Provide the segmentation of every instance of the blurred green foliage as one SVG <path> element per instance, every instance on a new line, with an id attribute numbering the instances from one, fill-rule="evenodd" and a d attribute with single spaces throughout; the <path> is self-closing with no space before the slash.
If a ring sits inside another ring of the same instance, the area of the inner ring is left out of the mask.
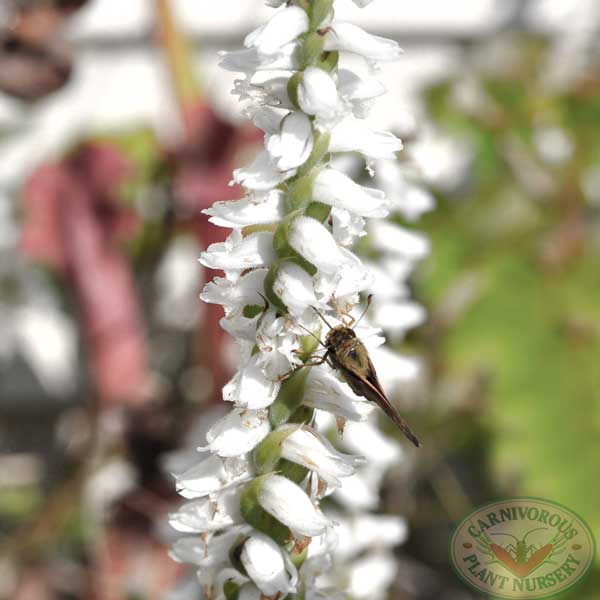
<path id="1" fill-rule="evenodd" d="M 587 71 L 566 91 L 551 90 L 543 84 L 545 49 L 538 41 L 512 38 L 505 43 L 516 44 L 520 60 L 509 68 L 476 73 L 476 100 L 466 106 L 457 100 L 463 80 L 452 80 L 436 86 L 427 93 L 428 109 L 439 129 L 468 143 L 474 156 L 468 184 L 459 190 L 437 192 L 439 207 L 419 224 L 433 241 L 432 255 L 418 276 L 417 293 L 424 305 L 432 307 L 434 326 L 437 315 L 445 313 L 460 287 L 471 286 L 471 301 L 438 335 L 438 377 L 448 382 L 474 378 L 484 373 L 489 381 L 477 406 L 482 427 L 489 432 L 489 459 L 487 476 L 497 494 L 538 496 L 560 502 L 580 513 L 597 535 L 600 530 L 600 488 L 598 484 L 600 444 L 600 207 L 594 204 L 594 194 L 600 195 L 600 180 L 590 191 L 589 174 L 600 170 L 600 73 Z M 549 130 L 559 134 L 570 150 L 556 160 L 541 133 Z M 571 597 L 581 599 L 600 598 L 597 569 L 591 580 Z M 436 385 L 437 402 L 444 403 L 444 386 Z"/>

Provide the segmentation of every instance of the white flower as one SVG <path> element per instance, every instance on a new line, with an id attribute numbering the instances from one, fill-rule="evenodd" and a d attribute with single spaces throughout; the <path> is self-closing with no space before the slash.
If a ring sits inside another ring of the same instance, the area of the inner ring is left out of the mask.
<path id="1" fill-rule="evenodd" d="M 289 229 L 288 241 L 291 247 L 320 270 L 328 274 L 335 274 L 343 265 L 348 263 L 348 258 L 338 246 L 330 232 L 316 219 L 301 216 L 295 219 Z"/>
<path id="2" fill-rule="evenodd" d="M 300 344 L 295 334 L 287 327 L 284 319 L 276 316 L 276 311 L 268 311 L 262 318 L 256 334 L 256 342 L 261 352 L 257 354 L 259 362 L 268 378 L 280 381 L 281 377 L 289 373 L 293 365 L 300 362 L 296 353 L 300 348 Z"/>
<path id="3" fill-rule="evenodd" d="M 390 300 L 405 299 L 409 294 L 408 286 L 406 281 L 412 271 L 414 262 L 393 256 L 387 257 L 378 262 L 371 261 L 365 262 L 373 276 L 373 281 L 368 291 L 376 298 L 378 303 Z"/>
<path id="4" fill-rule="evenodd" d="M 239 509 L 240 504 L 239 491 L 235 488 L 229 488 L 223 492 L 212 498 L 205 498 L 186 503 L 169 516 L 169 523 L 176 530 L 185 533 L 201 533 L 218 531 L 241 521 Z"/>
<path id="5" fill-rule="evenodd" d="M 244 167 L 234 170 L 233 174 L 233 178 L 235 182 L 240 184 L 251 190 L 263 191 L 270 190 L 296 173 L 292 171 L 283 172 L 279 170 L 271 162 L 271 156 L 267 150 L 262 150 L 255 158 L 252 163 Z"/>
<path id="6" fill-rule="evenodd" d="M 394 515 L 354 514 L 347 518 L 335 511 L 331 516 L 337 523 L 336 531 L 338 542 L 334 550 L 336 559 L 346 561 L 373 548 L 381 549 L 394 547 L 404 543 L 408 536 L 408 526 L 405 518 Z"/>
<path id="7" fill-rule="evenodd" d="M 365 219 L 345 209 L 337 207 L 332 207 L 330 217 L 332 224 L 332 229 L 333 237 L 339 245 L 347 248 L 353 246 L 358 239 L 366 235 L 365 224 Z"/>
<path id="8" fill-rule="evenodd" d="M 298 103 L 303 112 L 309 115 L 314 115 L 317 119 L 317 124 L 323 128 L 328 129 L 336 122 L 340 115 L 341 106 L 337 88 L 334 80 L 330 74 L 323 70 L 315 67 L 308 67 L 304 72 L 297 91 Z"/>
<path id="9" fill-rule="evenodd" d="M 376 98 L 386 93 L 386 89 L 382 82 L 377 79 L 372 77 L 363 79 L 351 71 L 346 69 L 340 69 L 338 73 L 338 86 L 339 94 L 352 111 L 355 117 L 360 118 L 366 118 L 374 104 Z"/>
<path id="10" fill-rule="evenodd" d="M 305 391 L 305 402 L 308 406 L 330 412 L 345 419 L 356 421 L 364 421 L 373 410 L 375 406 L 364 399 L 355 395 L 347 384 L 339 380 L 328 367 L 312 367 L 307 379 Z"/>
<path id="11" fill-rule="evenodd" d="M 339 478 L 347 477 L 353 474 L 357 465 L 364 463 L 364 458 L 357 456 L 345 455 L 339 452 L 321 435 L 313 429 L 306 427 L 296 428 L 281 444 L 283 458 L 302 465 L 318 473 L 319 477 L 332 486 L 337 487 L 341 485 Z"/>
<path id="12" fill-rule="evenodd" d="M 372 282 L 372 276 L 368 269 L 364 266 L 360 259 L 348 250 L 340 247 L 339 251 L 344 260 L 339 265 L 334 273 L 330 273 L 324 270 L 315 277 L 315 289 L 317 296 L 322 302 L 326 302 L 333 296 L 343 303 L 345 301 L 349 304 L 355 304 L 359 300 L 354 296 L 358 293 L 369 288 Z"/>
<path id="13" fill-rule="evenodd" d="M 288 171 L 296 168 L 303 164 L 307 160 L 311 153 L 313 146 L 313 135 L 311 123 L 308 117 L 303 112 L 293 112 L 282 119 L 279 133 L 270 136 L 267 145 L 267 149 L 275 166 L 281 171 Z"/>
<path id="14" fill-rule="evenodd" d="M 266 269 L 258 268 L 247 272 L 236 278 L 226 278 L 218 277 L 207 283 L 199 297 L 205 302 L 223 305 L 227 317 L 239 316 L 246 305 L 262 305 L 264 301 L 260 294 L 264 293 L 264 281 L 267 271 Z"/>
<path id="15" fill-rule="evenodd" d="M 392 301 L 390 302 L 377 302 L 374 307 L 371 319 L 378 325 L 396 337 L 402 336 L 408 330 L 416 327 L 422 324 L 426 318 L 426 313 L 422 306 L 414 302 L 406 301 Z"/>
<path id="16" fill-rule="evenodd" d="M 312 277 L 301 267 L 291 262 L 285 262 L 280 265 L 273 286 L 274 291 L 287 307 L 290 313 L 294 317 L 300 317 L 306 309 L 317 304 L 317 301 L 314 290 Z"/>
<path id="17" fill-rule="evenodd" d="M 350 152 L 354 151 L 359 152 L 368 158 L 375 159 L 394 159 L 396 155 L 403 147 L 402 141 L 391 133 L 384 131 L 373 130 L 360 121 L 353 119 L 346 119 L 334 127 L 331 133 L 330 146 L 330 150 L 334 152 Z"/>
<path id="18" fill-rule="evenodd" d="M 345 175 L 333 169 L 325 168 L 316 177 L 313 186 L 313 199 L 326 204 L 345 209 L 357 215 L 367 217 L 384 217 L 389 213 L 387 200 L 383 191 L 377 189 L 361 186 Z"/>
<path id="19" fill-rule="evenodd" d="M 231 527 L 223 532 L 210 538 L 208 542 L 202 537 L 198 536 L 181 538 L 173 544 L 170 555 L 177 561 L 191 563 L 201 567 L 197 573 L 201 581 L 210 581 L 215 570 L 229 563 L 229 550 L 240 535 L 249 532 L 251 528 L 245 525 Z"/>
<path id="20" fill-rule="evenodd" d="M 245 454 L 253 449 L 268 435 L 270 428 L 266 412 L 261 410 L 255 410 L 235 409 L 215 424 L 207 434 L 208 449 L 222 457 L 236 457 Z"/>
<path id="21" fill-rule="evenodd" d="M 421 370 L 420 361 L 412 357 L 403 356 L 385 347 L 379 347 L 372 350 L 372 358 L 379 367 L 379 377 L 380 381 L 389 394 L 393 394 L 396 388 L 409 382 L 417 379 Z"/>
<path id="22" fill-rule="evenodd" d="M 244 544 L 241 555 L 241 561 L 249 576 L 264 595 L 270 597 L 280 594 L 284 595 L 295 592 L 298 578 L 297 571 L 286 552 L 269 537 L 259 532 L 254 532 Z"/>
<path id="23" fill-rule="evenodd" d="M 245 38 L 244 45 L 247 47 L 255 47 L 260 55 L 272 55 L 284 46 L 293 41 L 299 36 L 308 30 L 309 22 L 307 14 L 302 8 L 294 6 L 290 6 L 276 13 L 268 22 L 251 33 Z"/>
<path id="24" fill-rule="evenodd" d="M 301 363 L 308 339 L 315 350 L 309 360 L 317 363 L 326 351 L 320 339 L 329 333 L 313 309 L 317 308 L 334 327 L 347 315 L 359 316 L 360 292 L 380 288 L 382 299 L 356 330 L 377 366 L 380 379 L 390 394 L 397 384 L 418 373 L 418 361 L 379 347 L 384 341 L 380 330 L 367 324 L 369 318 L 398 337 L 422 320 L 425 311 L 409 300 L 407 282 L 412 266 L 429 252 L 428 242 L 417 233 L 393 224 L 368 225 L 369 237 L 364 240 L 379 260 L 375 275 L 350 249 L 368 230 L 364 219 L 385 217 L 392 208 L 410 219 L 427 209 L 428 196 L 407 178 L 395 159 L 403 143 L 391 133 L 371 129 L 362 121 L 385 88 L 373 78 L 362 78 L 333 64 L 321 70 L 311 44 L 323 42 L 325 51 L 338 50 L 354 53 L 370 62 L 396 59 L 401 52 L 396 42 L 370 35 L 353 24 L 335 21 L 333 9 L 316 23 L 309 3 L 266 0 L 267 5 L 278 8 L 269 21 L 245 37 L 246 50 L 220 54 L 221 66 L 237 73 L 233 93 L 245 102 L 244 116 L 264 133 L 264 146 L 249 164 L 235 170 L 231 184 L 243 185 L 246 196 L 240 200 L 218 203 L 203 211 L 214 225 L 234 230 L 224 242 L 211 245 L 199 258 L 204 266 L 225 271 L 204 287 L 201 299 L 224 307 L 221 327 L 235 339 L 238 368 L 223 389 L 223 399 L 234 404 L 230 413 L 203 429 L 208 456 L 189 469 L 189 456 L 176 476 L 177 490 L 189 500 L 169 517 L 174 529 L 192 535 L 175 543 L 172 556 L 198 566 L 198 579 L 213 600 L 225 600 L 225 584 L 236 584 L 240 600 L 300 594 L 306 600 L 342 600 L 332 584 L 341 583 L 359 597 L 380 597 L 390 581 L 388 549 L 406 537 L 404 521 L 342 516 L 339 537 L 319 503 L 328 494 L 353 512 L 378 508 L 380 487 L 388 467 L 404 457 L 397 443 L 383 436 L 371 422 L 381 415 L 375 403 L 357 395 L 327 363 L 315 366 L 282 383 Z M 308 543 L 308 555 L 299 572 L 291 561 L 289 544 L 278 545 L 265 529 L 263 509 L 288 528 L 298 544 Z M 365 164 L 370 173 L 381 165 L 384 191 L 359 185 L 351 179 Z M 303 466 L 308 472 L 300 486 L 274 470 L 278 460 Z M 314 407 L 311 425 L 291 424 L 288 412 Z M 348 419 L 341 445 L 351 453 L 338 450 L 319 430 L 341 430 Z M 332 558 L 338 539 L 352 547 L 339 550 L 344 577 L 335 574 Z M 365 564 L 373 566 L 373 581 L 364 582 Z M 339 159 L 348 156 L 355 166 L 347 169 Z M 375 562 L 368 563 L 375 547 L 380 551 Z M 366 6 L 370 0 L 353 0 L 359 6 Z M 356 454 L 367 454 L 369 466 Z"/>
<path id="25" fill-rule="evenodd" d="M 258 224 L 278 223 L 283 218 L 283 193 L 279 190 L 272 190 L 265 194 L 256 194 L 240 200 L 217 202 L 201 212 L 210 216 L 209 221 L 215 225 L 222 227 L 237 228 Z"/>
<path id="26" fill-rule="evenodd" d="M 332 51 L 344 51 L 360 55 L 371 61 L 390 61 L 398 59 L 401 55 L 402 51 L 397 42 L 389 39 L 369 34 L 359 27 L 348 22 L 340 21 L 334 21 L 325 37 L 325 50 Z"/>
<path id="27" fill-rule="evenodd" d="M 386 468 L 395 463 L 399 460 L 402 454 L 402 449 L 391 439 L 384 435 L 374 423 L 369 421 L 360 423 L 354 422 L 347 423 L 342 442 L 343 446 L 352 452 L 361 452 L 366 458 L 370 469 L 374 465 L 380 465 Z"/>
<path id="28" fill-rule="evenodd" d="M 200 498 L 246 481 L 250 475 L 247 461 L 239 459 L 223 459 L 212 453 L 201 460 L 194 466 L 175 476 L 178 493 L 187 499 Z"/>
<path id="29" fill-rule="evenodd" d="M 201 254 L 200 261 L 204 266 L 214 269 L 230 270 L 235 269 L 244 270 L 250 268 L 261 267 L 269 265 L 275 257 L 272 245 L 273 234 L 269 232 L 262 232 L 254 233 L 244 237 L 238 230 L 233 230 L 229 237 L 224 242 L 211 244 L 206 251 Z"/>
<path id="30" fill-rule="evenodd" d="M 235 80 L 232 94 L 239 96 L 240 101 L 250 100 L 254 106 L 269 106 L 290 109 L 292 108 L 287 89 L 288 77 L 280 76 L 270 76 L 268 71 L 262 71 L 251 77 Z"/>
<path id="31" fill-rule="evenodd" d="M 421 260 L 429 255 L 430 251 L 430 241 L 423 235 L 386 221 L 371 221 L 368 226 L 369 239 L 373 248 L 380 251 L 394 253 L 398 255 L 414 261 Z"/>
<path id="32" fill-rule="evenodd" d="M 273 379 L 282 373 L 278 373 L 271 377 L 265 375 L 261 362 L 261 358 L 258 354 L 251 357 L 245 365 L 239 369 L 230 381 L 223 387 L 223 399 L 234 403 L 236 407 L 254 410 L 266 408 L 271 405 L 277 396 L 281 383 Z"/>
<path id="33" fill-rule="evenodd" d="M 241 72 L 249 74 L 261 70 L 294 70 L 298 68 L 300 64 L 299 52 L 299 46 L 295 41 L 280 48 L 270 56 L 260 55 L 257 48 L 249 48 L 242 50 L 218 53 L 220 60 L 219 64 L 223 69 L 236 72 Z"/>
<path id="34" fill-rule="evenodd" d="M 410 182 L 405 175 L 401 166 L 396 160 L 382 160 L 377 162 L 376 169 L 376 182 L 385 190 L 394 211 L 399 213 L 410 222 L 418 220 L 423 214 L 432 210 L 435 205 L 435 200 L 432 194 L 425 189 Z"/>
<path id="35" fill-rule="evenodd" d="M 287 478 L 275 474 L 267 477 L 263 480 L 259 493 L 259 502 L 263 508 L 282 523 L 290 528 L 292 532 L 301 536 L 314 536 L 322 534 L 328 526 L 328 520 L 315 507 L 304 491 L 297 485 Z"/>
<path id="36" fill-rule="evenodd" d="M 374 600 L 384 600 L 387 596 L 387 590 L 395 578 L 398 568 L 397 562 L 391 554 L 384 552 L 379 552 L 368 556 L 357 561 L 353 565 L 350 574 L 350 579 L 348 587 L 348 592 L 350 596 L 357 599 Z"/>

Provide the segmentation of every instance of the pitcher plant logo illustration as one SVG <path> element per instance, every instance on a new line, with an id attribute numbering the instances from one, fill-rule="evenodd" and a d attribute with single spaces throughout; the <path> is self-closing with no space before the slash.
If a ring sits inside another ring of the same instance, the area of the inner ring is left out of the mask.
<path id="1" fill-rule="evenodd" d="M 468 585 L 497 598 L 547 598 L 563 591 L 579 582 L 593 564 L 595 544 L 590 528 L 579 516 L 569 509 L 551 501 L 534 498 L 515 498 L 495 502 L 479 508 L 465 518 L 455 530 L 450 543 L 450 558 L 456 572 Z"/>

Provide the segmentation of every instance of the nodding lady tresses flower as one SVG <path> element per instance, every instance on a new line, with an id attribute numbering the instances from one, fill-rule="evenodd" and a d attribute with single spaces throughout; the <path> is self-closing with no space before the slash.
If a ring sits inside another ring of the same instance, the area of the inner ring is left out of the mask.
<path id="1" fill-rule="evenodd" d="M 410 267 L 427 248 L 422 238 L 393 224 L 367 225 L 366 219 L 385 217 L 393 206 L 383 191 L 358 184 L 341 171 L 335 155 L 360 152 L 367 161 L 393 160 L 403 143 L 389 132 L 373 130 L 361 121 L 385 88 L 373 78 L 364 79 L 347 70 L 338 70 L 339 50 L 349 51 L 370 61 L 395 59 L 401 52 L 395 42 L 372 36 L 356 26 L 335 20 L 332 0 L 293 1 L 266 0 L 277 9 L 270 21 L 247 36 L 244 50 L 220 54 L 222 67 L 240 74 L 233 92 L 246 103 L 242 113 L 264 132 L 264 147 L 250 164 L 234 170 L 232 182 L 244 186 L 244 199 L 217 203 L 205 212 L 216 226 L 232 228 L 229 238 L 202 251 L 200 262 L 207 267 L 225 271 L 205 286 L 200 298 L 225 308 L 221 326 L 234 338 L 238 352 L 238 369 L 223 389 L 223 399 L 231 404 L 231 411 L 209 428 L 196 465 L 176 474 L 177 491 L 188 501 L 170 516 L 171 525 L 186 537 L 174 544 L 172 556 L 195 565 L 207 596 L 215 600 L 234 597 L 245 600 L 294 594 L 309 600 L 343 597 L 333 589 L 321 589 L 317 581 L 330 567 L 336 539 L 334 523 L 321 509 L 321 501 L 328 493 L 353 510 L 375 509 L 379 501 L 379 486 L 390 463 L 404 457 L 393 440 L 389 450 L 376 433 L 374 405 L 355 393 L 324 360 L 323 337 L 328 333 L 313 309 L 318 309 L 331 324 L 341 323 L 340 311 L 358 313 L 359 297 L 374 285 L 386 286 L 350 248 L 368 231 L 384 234 L 371 245 L 388 260 L 401 281 L 385 304 L 405 307 L 404 326 L 416 322 L 419 310 L 409 302 L 405 281 Z M 385 387 L 409 373 L 414 363 L 387 350 L 371 353 Z M 348 446 L 353 443 L 353 424 L 364 426 L 362 438 L 378 446 L 367 450 L 369 465 L 361 457 L 340 452 L 343 441 L 334 442 L 319 432 L 341 430 L 348 419 Z M 377 329 L 366 325 L 368 317 L 356 331 L 369 350 L 384 342 Z M 391 377 L 381 370 L 385 363 L 394 372 Z M 357 556 L 348 550 L 344 559 L 355 560 Z M 354 0 L 361 7 L 369 0 Z M 400 242 L 391 238 L 400 231 Z"/>
<path id="2" fill-rule="evenodd" d="M 402 50 L 396 42 L 382 37 L 369 34 L 361 28 L 351 23 L 342 21 L 334 21 L 331 25 L 325 37 L 325 50 L 332 51 L 343 51 L 359 55 L 370 61 L 391 61 L 396 60 L 402 55 Z"/>
<path id="3" fill-rule="evenodd" d="M 264 595 L 270 597 L 280 594 L 284 595 L 295 592 L 298 579 L 298 574 L 296 568 L 285 551 L 267 536 L 255 531 L 244 544 L 240 557 L 241 562 L 249 576 Z"/>
<path id="4" fill-rule="evenodd" d="M 258 495 L 258 500 L 260 504 L 266 511 L 292 530 L 297 535 L 311 537 L 321 535 L 329 527 L 329 522 L 321 512 L 317 510 L 311 500 L 299 486 L 283 476 L 272 474 L 267 476 L 262 483 Z"/>
<path id="5" fill-rule="evenodd" d="M 289 425 L 283 428 L 288 429 L 292 432 L 281 441 L 282 457 L 288 460 L 302 465 L 318 474 L 321 479 L 331 486 L 338 487 L 342 485 L 339 478 L 348 477 L 354 473 L 355 467 L 365 462 L 363 458 L 359 456 L 345 455 L 336 450 L 321 434 L 309 427 L 300 427 Z"/>
<path id="6" fill-rule="evenodd" d="M 253 47 L 257 49 L 259 55 L 271 55 L 277 52 L 280 48 L 293 41 L 308 30 L 309 26 L 309 19 L 307 13 L 302 8 L 294 6 L 290 6 L 277 12 L 268 22 L 251 33 L 245 38 L 244 45 L 249 48 Z"/>
<path id="7" fill-rule="evenodd" d="M 332 76 L 324 70 L 314 67 L 309 67 L 304 71 L 302 79 L 298 85 L 297 94 L 298 103 L 302 111 L 306 114 L 316 116 L 317 126 L 322 124 L 324 128 L 328 128 L 338 120 L 343 114 L 340 98 L 336 84 Z"/>

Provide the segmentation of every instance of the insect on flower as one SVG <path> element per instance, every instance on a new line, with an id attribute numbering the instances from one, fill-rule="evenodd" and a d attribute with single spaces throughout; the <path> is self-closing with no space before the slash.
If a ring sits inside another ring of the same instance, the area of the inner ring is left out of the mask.
<path id="1" fill-rule="evenodd" d="M 307 363 L 303 366 L 315 366 L 326 362 L 341 375 L 356 395 L 364 397 L 368 400 L 376 403 L 397 426 L 408 439 L 418 448 L 421 444 L 408 425 L 389 401 L 380 383 L 375 369 L 365 346 L 356 335 L 354 328 L 360 321 L 366 313 L 371 303 L 372 296 L 368 296 L 367 306 L 357 321 L 351 317 L 348 323 L 332 327 L 319 311 L 313 307 L 315 311 L 330 329 L 324 343 L 319 340 L 326 350 L 324 355 L 312 362 Z"/>

